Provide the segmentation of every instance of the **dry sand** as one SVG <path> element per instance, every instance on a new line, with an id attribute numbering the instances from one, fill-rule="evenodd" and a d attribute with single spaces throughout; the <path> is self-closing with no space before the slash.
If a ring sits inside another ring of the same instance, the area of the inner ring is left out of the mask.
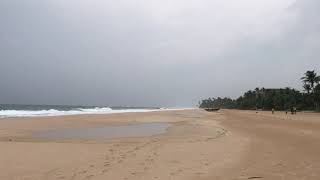
<path id="1" fill-rule="evenodd" d="M 21 180 L 68 179 L 79 180 L 83 179 L 102 180 L 150 180 L 154 179 L 169 180 L 231 180 L 240 179 L 301 180 L 305 179 L 320 180 L 320 115 L 311 113 L 300 113 L 296 116 L 279 113 L 273 115 L 269 112 L 237 111 L 231 111 L 223 110 L 219 112 L 211 113 L 199 110 L 187 110 L 183 111 L 176 111 L 103 115 L 90 115 L 55 117 L 0 119 L 0 180 Z M 113 126 L 144 123 L 147 122 L 168 122 L 172 124 L 167 133 L 148 137 L 111 139 L 86 140 L 82 139 L 64 140 L 50 140 L 35 138 L 34 134 L 48 130 L 72 128 L 85 128 Z"/>

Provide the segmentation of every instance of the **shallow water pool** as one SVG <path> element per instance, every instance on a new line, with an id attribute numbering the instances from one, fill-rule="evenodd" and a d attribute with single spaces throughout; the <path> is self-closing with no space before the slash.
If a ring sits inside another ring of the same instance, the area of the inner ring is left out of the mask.
<path id="1" fill-rule="evenodd" d="M 74 139 L 86 140 L 107 139 L 135 137 L 140 137 L 164 134 L 171 125 L 168 123 L 144 123 L 142 124 L 119 126 L 95 127 L 97 128 L 77 128 L 67 129 L 51 130 L 39 133 L 34 135 L 36 139 L 37 138 L 51 140 L 76 140 Z"/>

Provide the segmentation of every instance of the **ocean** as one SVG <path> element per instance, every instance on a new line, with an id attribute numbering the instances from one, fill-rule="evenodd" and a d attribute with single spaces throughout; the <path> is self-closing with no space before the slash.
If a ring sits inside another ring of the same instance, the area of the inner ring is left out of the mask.
<path id="1" fill-rule="evenodd" d="M 54 116 L 74 115 L 89 114 L 111 114 L 116 113 L 139 112 L 148 112 L 165 110 L 164 108 L 148 107 L 114 107 L 92 106 L 77 106 L 55 105 L 26 105 L 4 104 L 0 104 L 0 118 L 17 117 L 31 117 Z"/>

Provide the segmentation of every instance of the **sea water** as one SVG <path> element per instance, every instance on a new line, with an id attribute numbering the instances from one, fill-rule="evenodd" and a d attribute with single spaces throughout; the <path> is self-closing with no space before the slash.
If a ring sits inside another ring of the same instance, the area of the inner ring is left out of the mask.
<path id="1" fill-rule="evenodd" d="M 55 116 L 75 115 L 88 114 L 111 114 L 118 113 L 141 112 L 151 112 L 158 111 L 177 110 L 181 110 L 183 109 L 169 108 L 146 107 L 114 107 L 92 106 L 76 106 L 54 105 L 14 105 L 2 104 L 0 107 L 0 118 L 17 117 L 32 117 Z"/>
<path id="2" fill-rule="evenodd" d="M 115 113 L 138 112 L 149 112 L 163 110 L 162 108 L 156 108 L 152 107 L 147 108 L 143 107 L 109 107 L 87 106 L 73 106 L 51 105 L 0 105 L 0 118 L 13 117 L 26 117 L 49 116 L 57 116 L 70 115 L 93 114 L 108 114 Z"/>

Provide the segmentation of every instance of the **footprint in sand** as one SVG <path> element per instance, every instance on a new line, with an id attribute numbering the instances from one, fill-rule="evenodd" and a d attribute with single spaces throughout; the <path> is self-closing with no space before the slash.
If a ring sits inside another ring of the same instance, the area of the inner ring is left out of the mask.
<path id="1" fill-rule="evenodd" d="M 106 173 L 110 170 L 107 169 L 103 169 L 105 170 L 102 170 L 102 174 Z"/>
<path id="2" fill-rule="evenodd" d="M 109 162 L 105 162 L 104 165 L 105 167 L 110 166 L 110 163 Z"/>
<path id="3" fill-rule="evenodd" d="M 151 142 L 155 143 L 159 141 L 158 139 L 151 140 L 153 141 Z"/>
<path id="4" fill-rule="evenodd" d="M 93 175 L 89 175 L 85 178 L 89 179 L 95 176 Z"/>
<path id="5" fill-rule="evenodd" d="M 179 169 L 175 171 L 170 173 L 171 176 L 173 176 L 181 174 L 183 171 L 182 169 Z"/>
<path id="6" fill-rule="evenodd" d="M 252 176 L 254 177 L 250 177 L 247 179 L 262 179 L 264 177 L 256 176 Z"/>

